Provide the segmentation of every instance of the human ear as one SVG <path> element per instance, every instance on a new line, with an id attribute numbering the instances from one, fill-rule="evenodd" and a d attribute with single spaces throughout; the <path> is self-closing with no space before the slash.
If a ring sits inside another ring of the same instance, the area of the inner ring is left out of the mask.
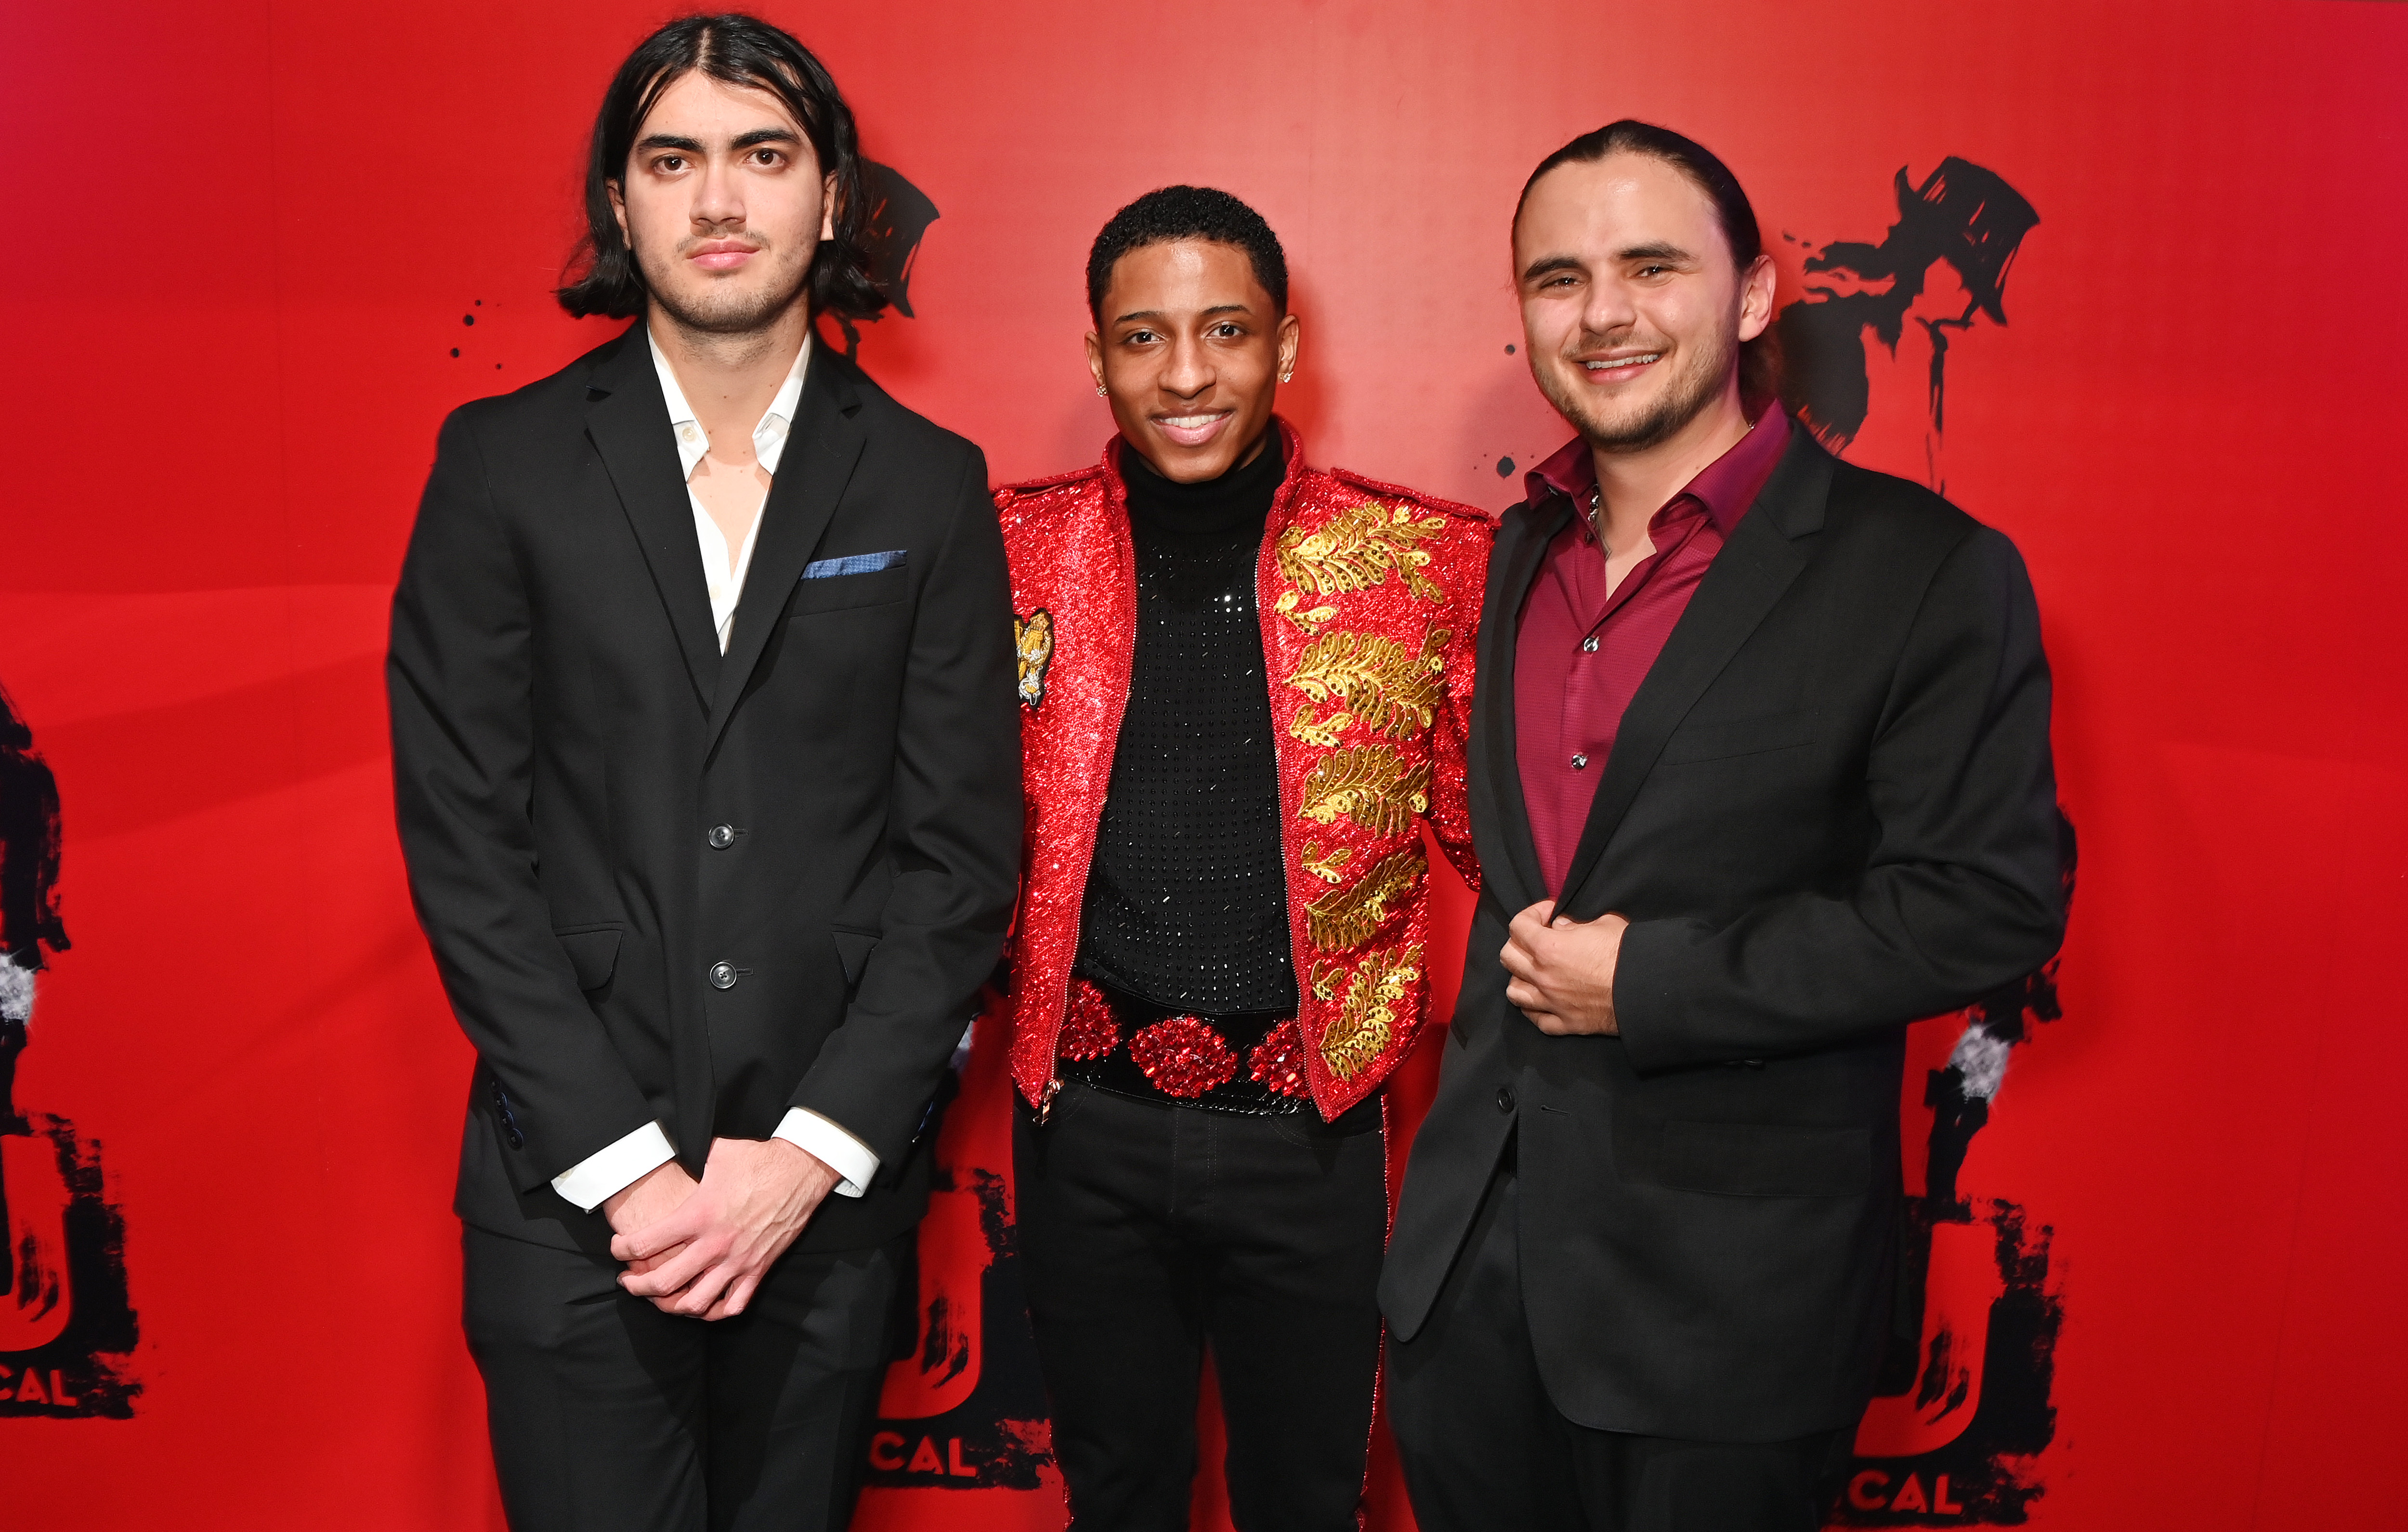
<path id="1" fill-rule="evenodd" d="M 1773 261 L 1768 253 L 1758 257 L 1742 278 L 1738 332 L 1741 341 L 1753 340 L 1764 333 L 1771 320 L 1777 275 Z"/>

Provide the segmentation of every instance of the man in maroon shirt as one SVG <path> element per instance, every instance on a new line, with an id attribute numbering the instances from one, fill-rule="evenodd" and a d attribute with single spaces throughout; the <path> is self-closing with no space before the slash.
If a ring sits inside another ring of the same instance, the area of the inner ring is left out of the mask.
<path id="1" fill-rule="evenodd" d="M 1468 784 L 1484 882 L 1437 1098 L 1414 1143 L 1381 1291 L 1391 1331 L 1391 1413 L 1422 1528 L 1528 1527 L 1804 1532 L 1819 1525 L 1887 1332 L 1899 1194 L 1898 1104 L 1905 1024 L 1966 1005 L 2050 957 L 2062 935 L 2047 673 L 2029 582 L 2011 544 L 1918 486 L 1837 462 L 1770 404 L 1772 269 L 1743 191 L 1714 155 L 1676 133 L 1626 121 L 1572 141 L 1532 174 L 1515 219 L 1512 253 L 1533 377 L 1578 437 L 1536 470 L 1500 530 L 1485 597 Z"/>

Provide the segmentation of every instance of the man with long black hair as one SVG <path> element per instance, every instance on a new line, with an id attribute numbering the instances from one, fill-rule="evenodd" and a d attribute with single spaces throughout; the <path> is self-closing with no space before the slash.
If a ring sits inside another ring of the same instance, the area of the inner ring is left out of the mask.
<path id="1" fill-rule="evenodd" d="M 2033 594 L 2013 544 L 1919 486 L 1836 461 L 1780 411 L 1765 346 L 1774 279 L 1749 201 L 1723 162 L 1678 133 L 1622 121 L 1568 143 L 1530 176 L 1511 239 L 1531 372 L 1576 437 L 1535 469 L 1501 527 L 1484 601 L 1469 808 L 1486 879 L 1436 1100 L 1414 1143 L 1380 1296 L 1391 1327 L 1392 1413 L 1416 1516 L 1425 1530 L 1540 1527 L 1624 1532 L 1812 1532 L 1869 1396 L 1888 1324 L 1900 1193 L 1899 1105 L 1905 1024 L 1965 1006 L 2039 966 L 2057 947 L 2064 915 L 2049 728 L 2050 687 Z"/>
<path id="2" fill-rule="evenodd" d="M 636 319 L 621 336 L 526 390 L 461 408 L 445 423 L 394 603 L 389 673 L 400 830 L 416 903 L 456 1014 L 478 1052 L 458 1180 L 468 1341 L 484 1378 L 501 1493 L 515 1528 L 840 1528 L 887 1352 L 892 1302 L 928 1191 L 929 1104 L 1006 931 L 1021 832 L 1006 566 L 978 450 L 906 410 L 811 336 L 817 315 L 867 318 L 884 301 L 866 274 L 860 165 L 851 115 L 822 65 L 789 35 L 742 15 L 673 21 L 637 48 L 607 92 L 591 143 L 588 265 L 559 299 L 570 312 Z"/>
<path id="3" fill-rule="evenodd" d="M 1304 462 L 1304 442 L 1273 408 L 1300 348 L 1281 243 L 1261 215 L 1227 192 L 1176 185 L 1142 195 L 1106 222 L 1089 255 L 1087 362 L 1119 429 L 1094 467 L 999 492 L 1018 623 L 1030 844 L 1011 972 L 1010 1062 L 1017 1087 L 1016 1210 L 1034 1328 L 1074 1526 L 1107 1532 L 1186 1526 L 1200 1362 L 1209 1351 L 1221 1386 L 1231 1515 L 1243 1532 L 1338 1532 L 1357 1526 L 1380 1350 L 1374 1291 L 1387 1220 L 1383 1082 L 1418 1037 L 1426 1000 L 1425 826 L 1472 880 L 1462 783 L 1474 617 L 1491 532 L 1477 511 Z"/>

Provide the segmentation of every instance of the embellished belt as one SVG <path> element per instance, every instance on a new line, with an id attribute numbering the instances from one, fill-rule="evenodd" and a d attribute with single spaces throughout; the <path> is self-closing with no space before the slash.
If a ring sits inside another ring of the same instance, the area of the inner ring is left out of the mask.
<path id="1" fill-rule="evenodd" d="M 1113 1095 L 1246 1115 L 1283 1115 L 1301 1110 L 1310 1101 L 1303 1040 L 1295 1017 L 1264 1013 L 1211 1018 L 1173 1010 L 1073 977 L 1057 1047 L 1060 1075 Z"/>

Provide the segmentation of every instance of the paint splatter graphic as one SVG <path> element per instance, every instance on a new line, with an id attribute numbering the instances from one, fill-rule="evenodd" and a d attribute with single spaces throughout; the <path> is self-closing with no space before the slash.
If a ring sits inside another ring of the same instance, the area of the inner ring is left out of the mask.
<path id="1" fill-rule="evenodd" d="M 1783 365 L 1782 400 L 1832 451 L 1841 452 L 1861 433 L 1872 406 L 1866 346 L 1868 333 L 1895 356 L 1910 319 L 1927 335 L 1930 350 L 1928 389 L 1927 481 L 1941 488 L 1937 445 L 1945 424 L 1945 367 L 1952 335 L 1971 331 L 1981 315 L 2004 326 L 2004 285 L 2022 241 L 2041 221 L 2032 205 L 1995 172 L 1951 155 L 1917 187 L 1900 166 L 1893 183 L 1900 217 L 1879 244 L 1834 240 L 1804 261 L 1808 296 L 1783 308 L 1775 321 Z M 1936 275 L 1945 269 L 1956 290 L 1945 293 Z"/>
<path id="2" fill-rule="evenodd" d="M 865 222 L 864 236 L 870 258 L 870 276 L 890 300 L 896 313 L 907 319 L 915 317 L 910 299 L 910 282 L 919 249 L 927 230 L 941 215 L 931 199 L 893 167 L 870 161 L 863 161 L 863 189 L 869 209 Z M 844 337 L 843 355 L 856 358 L 862 337 L 856 321 L 839 316 L 837 321 Z"/>
<path id="3" fill-rule="evenodd" d="M 1928 1072 L 1924 1098 L 1934 1113 L 1928 1140 L 1924 1196 L 1904 1200 L 1892 1346 L 1855 1442 L 1855 1454 L 1832 1525 L 1850 1526 L 2020 1525 L 2043 1490 L 2034 1460 L 2055 1439 L 2054 1362 L 2064 1308 L 2050 1275 L 2051 1226 L 2031 1224 L 2026 1208 L 2006 1199 L 1961 1199 L 1956 1182 L 1973 1138 L 1987 1123 L 2014 1049 L 2061 1014 L 2054 962 L 2037 973 L 1998 991 L 1965 1013 L 1963 1030 L 1944 1067 Z M 2078 862 L 2072 825 L 2059 816 L 2060 874 L 2070 906 Z"/>
<path id="4" fill-rule="evenodd" d="M 887 1378 L 869 1445 L 866 1483 L 886 1486 L 1036 1489 L 1052 1458 L 1046 1403 L 1029 1330 L 1005 1181 L 996 1171 L 973 1167 L 961 1174 L 939 1166 L 929 1214 L 920 1230 L 915 1331 L 900 1346 Z"/>
<path id="5" fill-rule="evenodd" d="M 17 1062 L 30 1043 L 38 981 L 49 958 L 70 947 L 57 902 L 62 822 L 58 785 L 12 702 L 0 690 L 0 1416 L 129 1417 L 140 1387 L 124 1367 L 137 1339 L 136 1317 L 127 1297 L 123 1216 L 106 1200 L 98 1143 L 80 1143 L 73 1124 L 57 1116 L 22 1111 L 14 1099 Z"/>

